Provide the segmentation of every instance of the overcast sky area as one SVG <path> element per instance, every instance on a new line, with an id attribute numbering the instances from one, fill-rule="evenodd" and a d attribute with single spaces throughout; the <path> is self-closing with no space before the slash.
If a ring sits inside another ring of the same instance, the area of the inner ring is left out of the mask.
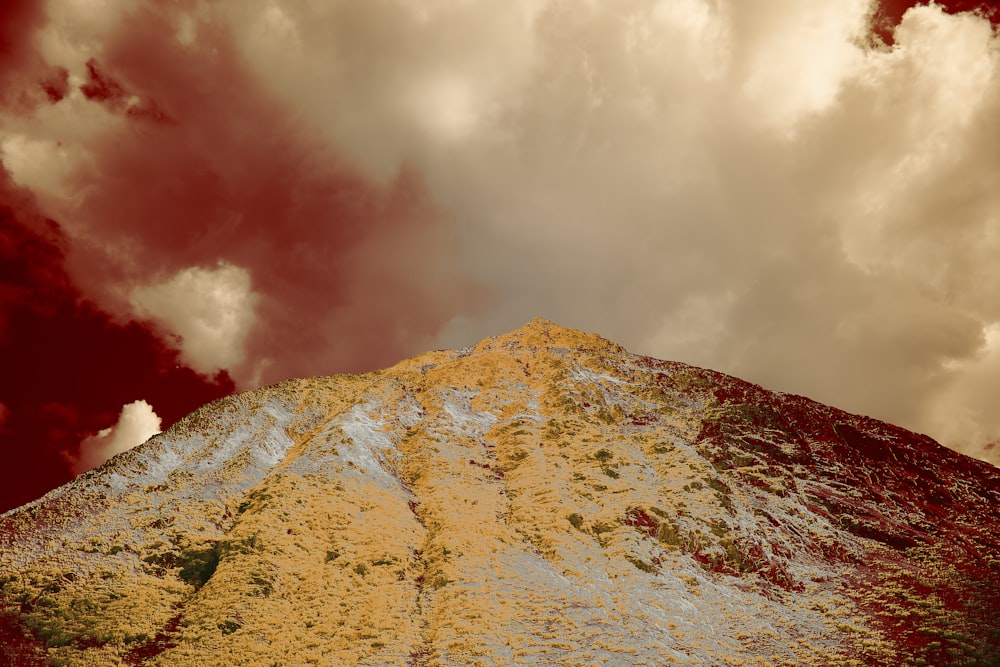
<path id="1" fill-rule="evenodd" d="M 930 6 L 863 0 L 329 0 L 176 0 L 8 0 L 0 11 L 0 352 L 0 511 L 21 504 L 148 437 L 212 398 L 292 377 L 372 370 L 427 349 L 464 346 L 540 316 L 610 338 L 639 353 L 701 365 L 923 432 L 960 451 L 1000 464 L 1000 297 L 1000 12 L 994 3 L 948 2 Z"/>

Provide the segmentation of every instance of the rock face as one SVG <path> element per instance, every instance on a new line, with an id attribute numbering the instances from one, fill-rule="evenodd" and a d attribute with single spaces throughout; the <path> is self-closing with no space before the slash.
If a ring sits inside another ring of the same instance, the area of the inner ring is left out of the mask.
<path id="1" fill-rule="evenodd" d="M 988 665 L 1000 662 L 1000 471 L 912 433 L 794 396 L 774 393 L 716 372 L 635 355 L 604 339 L 537 320 L 520 329 L 464 350 L 429 352 L 377 373 L 289 381 L 208 404 L 152 440 L 36 501 L 0 517 L 0 663 L 23 665 L 563 665 Z"/>

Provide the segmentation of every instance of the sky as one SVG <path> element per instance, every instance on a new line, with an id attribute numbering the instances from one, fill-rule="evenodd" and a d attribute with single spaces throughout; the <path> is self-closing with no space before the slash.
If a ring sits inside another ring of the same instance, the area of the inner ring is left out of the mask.
<path id="1" fill-rule="evenodd" d="M 700 365 L 927 433 L 950 447 L 1000 465 L 1000 198 L 1000 9 L 997 2 L 826 0 L 196 0 L 6 0 L 0 11 L 0 511 L 22 504 L 148 438 L 211 399 L 287 378 L 373 370 L 425 350 L 465 346 L 540 316 L 613 339 L 634 352 Z"/>

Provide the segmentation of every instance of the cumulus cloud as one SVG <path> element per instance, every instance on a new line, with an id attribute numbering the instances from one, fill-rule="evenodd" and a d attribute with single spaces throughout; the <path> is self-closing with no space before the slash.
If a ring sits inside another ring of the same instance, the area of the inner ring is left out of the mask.
<path id="1" fill-rule="evenodd" d="M 133 288 L 128 297 L 139 316 L 153 318 L 178 337 L 182 360 L 192 368 L 208 376 L 222 369 L 233 370 L 244 361 L 246 339 L 255 321 L 255 306 L 257 298 L 253 291 L 249 271 L 223 262 L 213 269 L 194 267 L 185 269 L 159 283 Z"/>
<path id="2" fill-rule="evenodd" d="M 72 243 L 54 222 L 39 215 L 29 191 L 13 186 L 6 171 L 0 170 L 0 361 L 0 398 L 7 407 L 7 417 L 0 426 L 0 449 L 4 454 L 4 465 L 0 467 L 0 512 L 24 504 L 72 478 L 65 452 L 78 452 L 80 441 L 113 423 L 123 404 L 140 395 L 155 407 L 164 424 L 170 424 L 197 407 L 234 390 L 233 382 L 224 371 L 209 379 L 180 364 L 177 352 L 163 342 L 161 333 L 145 322 L 118 321 L 79 291 L 65 271 L 66 250 Z"/>
<path id="3" fill-rule="evenodd" d="M 145 400 L 138 400 L 123 406 L 117 422 L 111 427 L 101 430 L 96 434 L 85 439 L 80 445 L 79 455 L 72 464 L 72 473 L 78 474 L 99 466 L 115 455 L 136 447 L 160 432 L 161 420 Z"/>
<path id="4" fill-rule="evenodd" d="M 236 26 L 226 12 L 236 6 L 167 6 L 157 3 L 109 3 L 88 20 L 80 20 L 69 4 L 53 3 L 43 37 L 51 57 L 64 64 L 75 87 L 65 99 L 25 119 L 9 119 L 8 163 L 17 182 L 34 188 L 46 213 L 61 221 L 72 241 L 67 261 L 75 282 L 90 297 L 123 320 L 150 312 L 148 287 L 192 268 L 224 264 L 245 269 L 252 276 L 256 321 L 245 341 L 245 357 L 256 362 L 240 365 L 234 357 L 219 362 L 205 346 L 190 347 L 208 339 L 173 327 L 205 321 L 198 301 L 170 300 L 167 330 L 185 340 L 185 357 L 201 369 L 236 362 L 233 378 L 243 387 L 299 375 L 370 369 L 430 344 L 443 321 L 476 307 L 481 290 L 456 261 L 458 236 L 445 214 L 427 195 L 422 176 L 401 162 L 387 179 L 370 180 L 300 112 L 269 93 L 236 45 Z"/>
<path id="5" fill-rule="evenodd" d="M 932 433 L 959 447 L 973 441 L 985 415 L 955 421 L 947 434 L 935 405 L 955 401 L 986 359 L 984 331 L 997 321 L 996 239 L 1000 237 L 1000 194 L 991 185 L 1000 173 L 998 39 L 988 22 L 971 14 L 949 15 L 936 6 L 910 9 L 897 29 L 893 48 L 873 46 L 867 31 L 874 7 L 869 2 L 657 2 L 653 3 L 521 3 L 495 17 L 486 2 L 422 7 L 389 1 L 359 8 L 282 3 L 285 32 L 241 31 L 242 48 L 271 89 L 301 110 L 375 176 L 409 160 L 429 182 L 435 200 L 463 226 L 465 266 L 494 294 L 495 302 L 483 315 L 457 317 L 442 331 L 442 344 L 464 344 L 539 314 L 609 335 L 645 352 L 699 363 Z M 408 104 L 414 85 L 432 97 L 440 81 L 462 82 L 455 110 L 467 131 L 443 133 L 428 121 L 428 108 Z M 241 12 L 247 24 L 274 18 Z M 372 63 L 363 70 L 344 61 Z"/>
<path id="6" fill-rule="evenodd" d="M 981 393 L 994 387 L 1000 288 L 1000 40 L 987 19 L 930 5 L 907 10 L 888 47 L 871 35 L 875 4 L 867 0 L 627 0 L 616 3 L 518 0 L 422 3 L 409 0 L 229 2 L 208 5 L 108 3 L 104 19 L 73 20 L 54 2 L 39 47 L 75 84 L 63 100 L 13 124 L 12 154 L 27 155 L 14 172 L 72 232 L 74 276 L 102 303 L 128 317 L 137 303 L 114 301 L 195 267 L 223 262 L 246 270 L 257 299 L 244 358 L 274 360 L 261 375 L 239 370 L 240 382 L 374 367 L 428 347 L 466 344 L 539 315 L 615 338 L 637 351 L 701 364 L 920 430 L 978 454 L 1000 431 Z M 175 298 L 170 322 L 196 321 Z M 115 94 L 93 95 L 100 80 Z"/>

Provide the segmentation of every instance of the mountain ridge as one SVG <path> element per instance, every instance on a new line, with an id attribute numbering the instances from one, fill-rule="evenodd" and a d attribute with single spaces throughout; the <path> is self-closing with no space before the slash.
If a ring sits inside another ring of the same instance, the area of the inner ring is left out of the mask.
<path id="1" fill-rule="evenodd" d="M 930 438 L 796 396 L 776 393 L 714 371 L 637 355 L 606 339 L 536 319 L 513 331 L 460 350 L 427 352 L 371 374 L 292 380 L 209 403 L 155 438 L 36 501 L 0 516 L 1 637 L 22 642 L 18 659 L 70 664 L 382 664 L 433 665 L 466 664 L 989 664 L 999 658 L 1000 556 L 995 517 L 1000 506 L 1000 480 L 994 467 L 943 448 Z"/>

